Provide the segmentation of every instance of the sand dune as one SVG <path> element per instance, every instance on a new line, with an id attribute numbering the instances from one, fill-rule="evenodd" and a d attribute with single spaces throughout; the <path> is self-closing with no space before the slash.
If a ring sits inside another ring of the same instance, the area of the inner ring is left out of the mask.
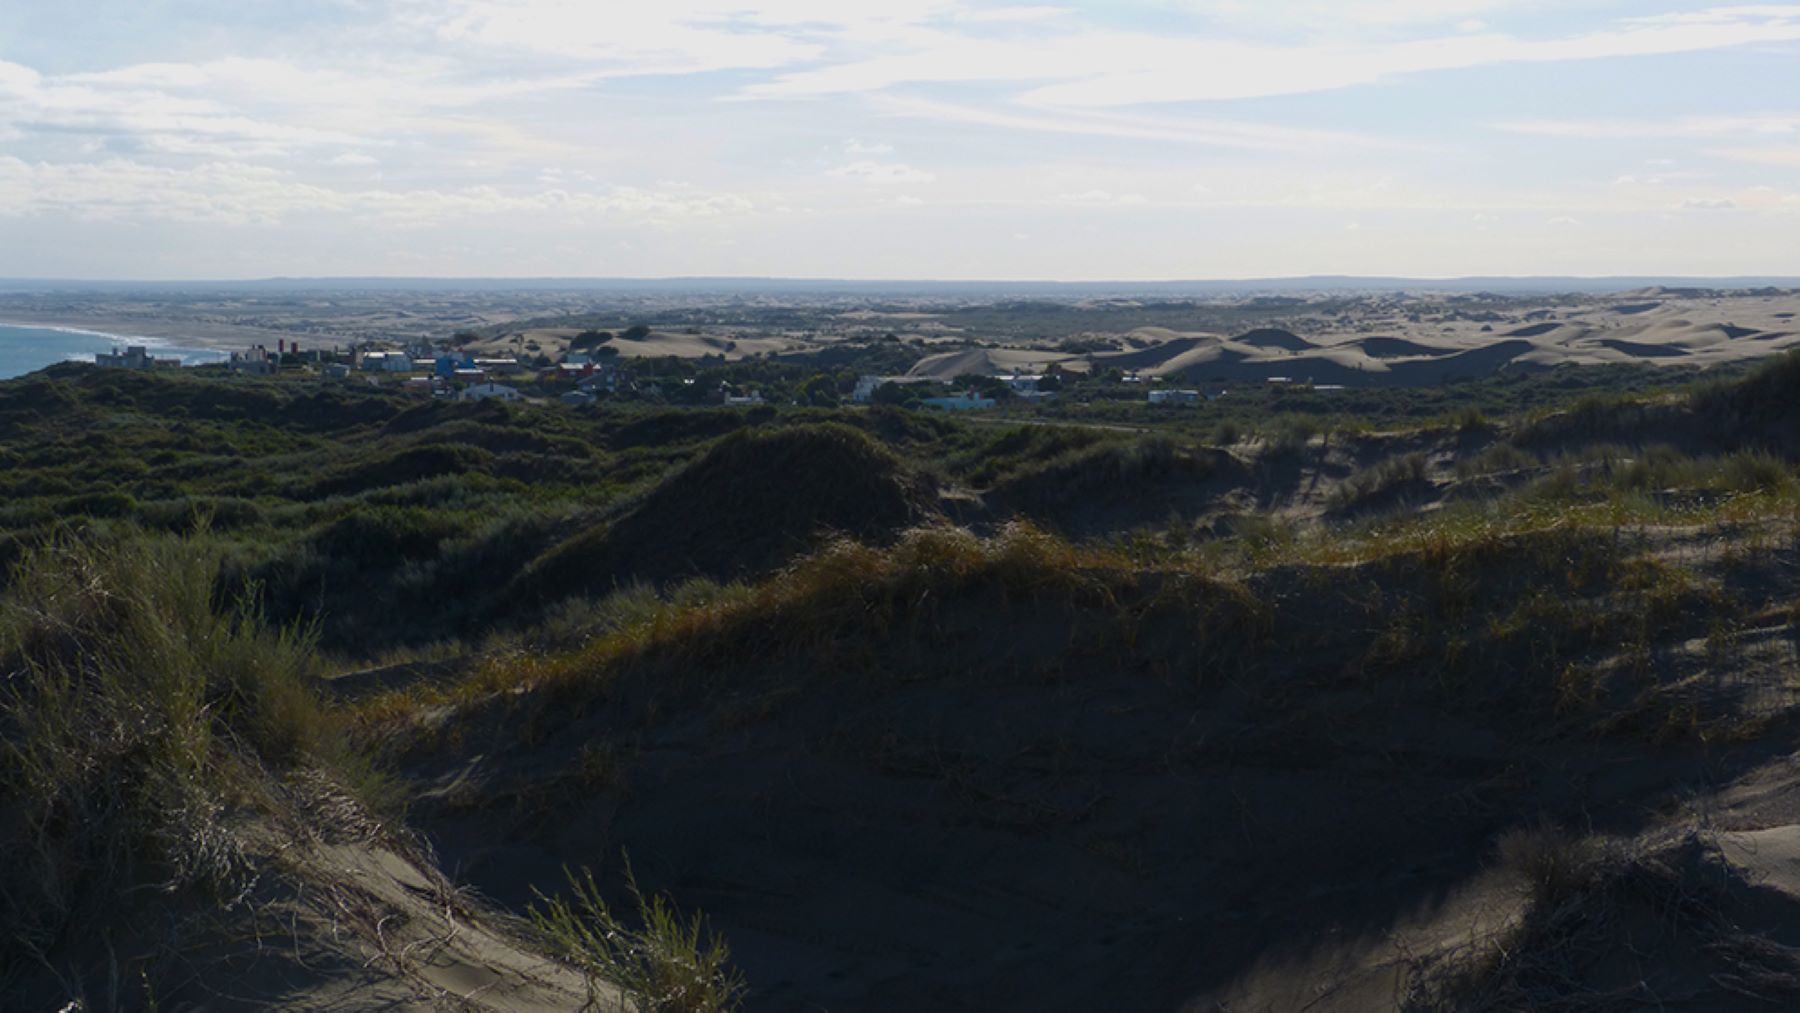
<path id="1" fill-rule="evenodd" d="M 1060 353 L 1008 348 L 973 348 L 928 356 L 915 363 L 907 375 L 948 381 L 965 374 L 998 375 L 1019 372 L 1038 372 L 1051 363 L 1073 363 L 1078 357 Z M 1079 368 L 1087 368 L 1084 359 Z"/>
<path id="2" fill-rule="evenodd" d="M 1260 328 L 1237 336 L 1232 340 L 1237 343 L 1257 348 L 1277 348 L 1292 352 L 1308 351 L 1317 347 L 1314 343 L 1286 330 L 1278 328 Z"/>
<path id="3" fill-rule="evenodd" d="M 1357 346 L 1366 355 L 1379 359 L 1418 357 L 1433 357 L 1454 354 L 1455 349 L 1432 346 L 1394 337 L 1378 336 L 1345 343 L 1337 347 Z"/>
<path id="4" fill-rule="evenodd" d="M 1677 344 L 1653 344 L 1614 338 L 1598 338 L 1598 344 L 1633 357 L 1648 358 L 1678 358 L 1688 356 L 1691 352 Z"/>

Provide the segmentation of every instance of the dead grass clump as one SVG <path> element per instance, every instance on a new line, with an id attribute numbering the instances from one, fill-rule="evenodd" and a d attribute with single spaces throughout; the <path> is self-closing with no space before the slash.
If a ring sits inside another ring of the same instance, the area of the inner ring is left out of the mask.
<path id="1" fill-rule="evenodd" d="M 1496 443 L 1473 458 L 1458 459 L 1456 466 L 1457 476 L 1464 479 L 1519 472 L 1535 468 L 1539 465 L 1538 457 L 1508 442 Z"/>
<path id="2" fill-rule="evenodd" d="M 1407 488 L 1425 482 L 1429 464 L 1423 454 L 1416 452 L 1384 459 L 1374 466 L 1357 472 L 1333 488 L 1328 497 L 1329 508 L 1334 512 L 1347 512 L 1369 504 L 1374 500 L 1390 498 Z"/>
<path id="3" fill-rule="evenodd" d="M 1513 926 L 1444 955 L 1413 962 L 1403 993 L 1402 1009 L 1421 1011 L 1601 1011 L 1663 1008 L 1665 1003 L 1692 997 L 1691 977 L 1707 978 L 1706 969 L 1683 965 L 1731 936 L 1724 914 L 1732 879 L 1713 842 L 1698 834 L 1654 842 L 1627 842 L 1580 836 L 1547 826 L 1513 831 L 1499 839 L 1498 865 L 1517 876 L 1524 894 L 1523 913 Z"/>
<path id="4" fill-rule="evenodd" d="M 1204 482 L 1232 473 L 1241 467 L 1232 455 L 1213 448 L 1185 447 L 1168 438 L 1159 436 L 1130 441 L 1110 440 L 1067 452 L 1033 469 L 1016 473 L 995 484 L 987 495 L 991 501 L 1009 510 L 1039 519 L 1061 522 L 1097 507 L 1123 503 L 1135 505 L 1150 499 L 1165 500 L 1172 488 Z"/>
<path id="5" fill-rule="evenodd" d="M 528 910 L 531 923 L 552 953 L 585 975 L 589 990 L 587 1008 L 599 1009 L 601 998 L 614 987 L 623 990 L 640 1013 L 721 1013 L 737 1009 L 747 988 L 743 977 L 730 966 L 730 951 L 723 939 L 709 931 L 701 914 L 685 919 L 665 896 L 643 894 L 627 861 L 626 886 L 636 910 L 636 925 L 624 921 L 606 904 L 590 870 L 567 871 L 568 895 L 551 898 L 538 891 L 539 903 Z"/>

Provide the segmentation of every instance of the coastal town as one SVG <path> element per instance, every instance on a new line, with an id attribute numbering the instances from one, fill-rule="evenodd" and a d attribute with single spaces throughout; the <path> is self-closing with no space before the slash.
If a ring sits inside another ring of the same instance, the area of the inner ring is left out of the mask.
<path id="1" fill-rule="evenodd" d="M 281 338 L 272 349 L 262 342 L 230 353 L 224 362 L 190 367 L 233 375 L 323 380 L 383 388 L 420 399 L 524 401 L 580 407 L 608 399 L 743 406 L 771 403 L 762 388 L 743 381 L 719 380 L 703 384 L 695 375 L 669 375 L 668 363 L 627 364 L 615 348 L 597 342 L 594 350 L 567 349 L 552 357 L 541 352 L 534 356 L 480 354 L 452 341 L 420 340 L 402 345 L 303 346 L 300 341 Z M 947 412 L 970 412 L 997 408 L 1004 402 L 1023 404 L 1054 401 L 1068 383 L 1093 379 L 1051 364 L 1044 371 L 962 375 L 948 381 L 932 376 L 856 373 L 846 370 L 816 374 L 788 404 L 893 404 Z M 156 356 L 149 346 L 132 345 L 93 355 L 96 367 L 136 370 L 183 368 L 181 359 Z M 1149 405 L 1171 406 L 1194 405 L 1224 396 L 1225 389 L 1201 390 L 1158 385 L 1142 396 Z M 1114 370 L 1104 380 L 1127 390 L 1146 385 L 1146 377 Z"/>

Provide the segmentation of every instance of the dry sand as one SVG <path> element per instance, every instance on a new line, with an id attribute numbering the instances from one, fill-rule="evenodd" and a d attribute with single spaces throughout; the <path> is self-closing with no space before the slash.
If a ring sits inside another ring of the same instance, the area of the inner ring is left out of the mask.
<path id="1" fill-rule="evenodd" d="M 1799 299 L 1792 296 L 1741 297 L 1728 299 L 1655 298 L 1655 293 L 1644 293 L 1534 321 L 1419 323 L 1401 317 L 1356 321 L 1351 328 L 1306 335 L 1270 328 L 1233 336 L 1143 328 L 1125 335 L 1132 350 L 1091 355 L 1094 364 L 1135 371 L 1143 375 L 1230 379 L 1262 379 L 1273 376 L 1370 385 L 1438 382 L 1452 377 L 1480 375 L 1514 363 L 1530 366 L 1643 364 L 1709 367 L 1750 361 L 1800 346 Z"/>

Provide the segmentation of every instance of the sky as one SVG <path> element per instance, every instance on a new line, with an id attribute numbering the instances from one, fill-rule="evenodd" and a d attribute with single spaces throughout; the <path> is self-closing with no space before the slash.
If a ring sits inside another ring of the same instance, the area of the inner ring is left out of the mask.
<path id="1" fill-rule="evenodd" d="M 719 276 L 1085 280 L 1220 279 L 1307 275 L 1800 275 L 1800 3 L 1713 4 L 1659 0 L 1117 0 L 1101 3 L 880 0 L 5 0 L 0 3 L 0 278 L 225 279 L 282 276 L 613 277 Z"/>

